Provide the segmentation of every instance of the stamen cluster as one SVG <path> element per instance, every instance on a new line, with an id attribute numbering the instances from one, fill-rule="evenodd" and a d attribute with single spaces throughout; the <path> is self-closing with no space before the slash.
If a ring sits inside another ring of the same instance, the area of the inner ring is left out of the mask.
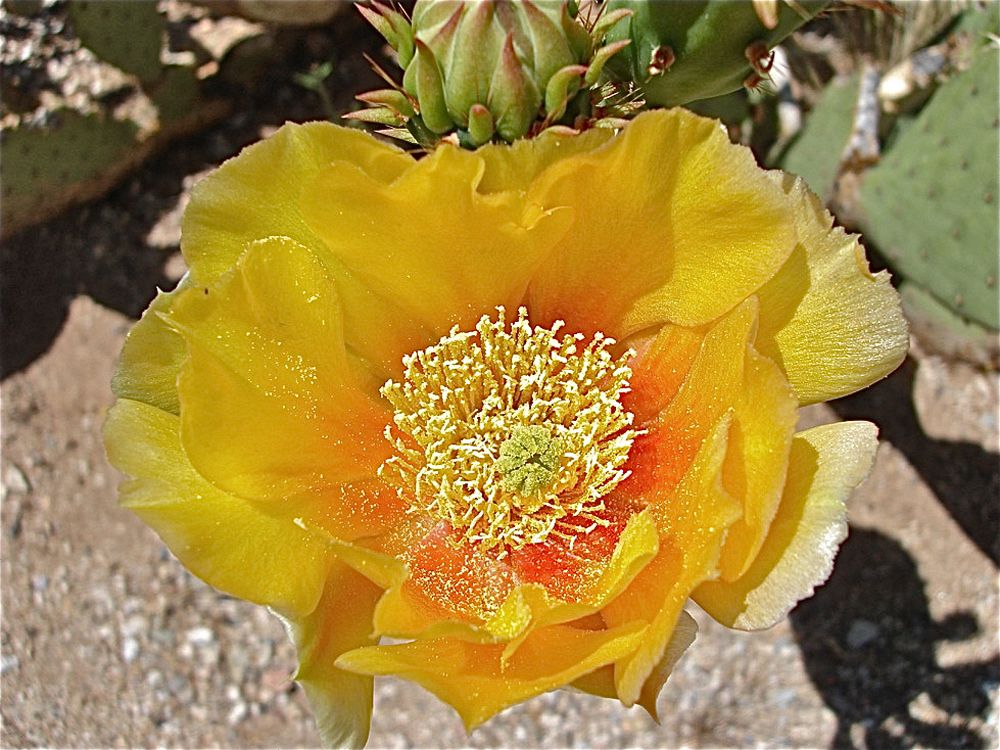
<path id="1" fill-rule="evenodd" d="M 461 332 L 456 327 L 435 345 L 405 356 L 403 382 L 388 381 L 380 391 L 395 408 L 394 423 L 385 432 L 397 451 L 381 466 L 379 475 L 396 486 L 401 497 L 415 510 L 446 521 L 470 542 L 498 551 L 498 557 L 555 535 L 572 545 L 578 536 L 606 524 L 604 498 L 629 475 L 622 467 L 638 431 L 632 428 L 634 416 L 620 404 L 632 373 L 626 363 L 632 352 L 614 358 L 609 349 L 616 341 L 597 332 L 586 344 L 582 334 L 556 336 L 564 324 L 558 320 L 551 328 L 531 327 L 524 307 L 508 327 L 502 306 L 495 322 L 485 315 L 473 331 Z"/>

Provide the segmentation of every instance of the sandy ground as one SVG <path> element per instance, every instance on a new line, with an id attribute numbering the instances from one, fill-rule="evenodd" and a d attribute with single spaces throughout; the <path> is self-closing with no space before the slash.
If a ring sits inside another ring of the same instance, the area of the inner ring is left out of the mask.
<path id="1" fill-rule="evenodd" d="M 191 186 L 209 168 L 281 122 L 250 103 L 238 117 L 163 154 L 104 199 L 9 240 L 2 255 L 3 369 L 0 541 L 3 608 L 0 677 L 3 746 L 112 747 L 192 746 L 237 747 L 314 746 L 319 741 L 302 692 L 289 680 L 295 657 L 281 627 L 267 612 L 220 594 L 188 574 L 147 527 L 115 505 L 116 474 L 104 457 L 99 430 L 112 397 L 108 383 L 125 333 L 158 285 L 171 286 L 184 269 L 177 255 L 179 218 Z M 881 424 L 884 438 L 874 472 L 851 501 L 852 530 L 830 582 L 781 625 L 752 636 L 728 631 L 694 611 L 702 630 L 660 697 L 664 723 L 658 727 L 643 712 L 568 691 L 553 692 L 507 711 L 467 738 L 455 714 L 417 687 L 394 680 L 378 682 L 371 747 L 913 747 L 998 747 L 998 623 L 998 377 L 916 354 L 895 375 L 860 395 L 805 412 L 803 425 L 863 417 Z M 267 111 L 308 115 L 308 93 L 283 86 Z"/>

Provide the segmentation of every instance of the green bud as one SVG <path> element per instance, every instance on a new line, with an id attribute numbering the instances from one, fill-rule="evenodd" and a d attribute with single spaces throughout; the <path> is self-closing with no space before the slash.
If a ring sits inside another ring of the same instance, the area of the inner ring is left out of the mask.
<path id="1" fill-rule="evenodd" d="M 474 104 L 470 109 L 468 117 L 468 133 L 473 146 L 477 146 L 481 145 L 489 141 L 493 137 L 495 130 L 493 118 L 488 108 L 480 104 Z"/>
<path id="2" fill-rule="evenodd" d="M 535 81 L 527 75 L 517 55 L 512 33 L 507 35 L 491 84 L 491 90 L 487 102 L 488 106 L 495 115 L 498 134 L 505 140 L 512 141 L 526 134 L 531 124 L 537 116 L 541 102 L 541 94 Z"/>
<path id="3" fill-rule="evenodd" d="M 424 42 L 417 38 L 415 42 L 416 51 L 414 63 L 414 92 L 419 102 L 421 118 L 428 129 L 437 134 L 445 133 L 453 128 L 453 122 L 448 113 L 445 99 L 442 76 L 434 55 Z"/>
<path id="4" fill-rule="evenodd" d="M 550 119 L 554 121 L 560 119 L 565 112 L 568 101 L 579 89 L 579 82 L 587 72 L 588 68 L 581 65 L 571 65 L 563 68 L 550 78 L 545 94 L 545 108 Z"/>
<path id="5" fill-rule="evenodd" d="M 414 115 L 415 111 L 409 99 L 403 92 L 392 89 L 382 89 L 363 93 L 356 96 L 358 100 L 370 105 L 389 109 L 405 117 L 410 117 Z"/>
<path id="6" fill-rule="evenodd" d="M 478 145 L 494 138 L 511 141 L 550 125 L 571 124 L 590 115 L 592 102 L 600 98 L 601 74 L 608 59 L 629 43 L 602 45 L 606 24 L 598 34 L 586 28 L 577 16 L 577 5 L 567 0 L 417 0 L 410 21 L 384 4 L 372 0 L 360 10 L 395 50 L 404 70 L 402 88 L 413 112 L 409 114 L 402 102 L 386 100 L 381 94 L 370 101 L 374 106 L 391 108 L 410 118 L 418 118 L 431 135 L 431 142 L 456 131 L 462 145 Z M 616 20 L 629 15 L 625 10 L 613 15 Z M 580 94 L 583 84 L 587 95 Z"/>

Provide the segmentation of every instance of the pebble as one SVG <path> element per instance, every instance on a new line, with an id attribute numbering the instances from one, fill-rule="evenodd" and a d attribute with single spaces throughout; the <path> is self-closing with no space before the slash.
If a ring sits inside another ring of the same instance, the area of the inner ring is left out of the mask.
<path id="1" fill-rule="evenodd" d="M 206 627 L 197 627 L 189 629 L 186 633 L 186 638 L 187 642 L 194 646 L 208 645 L 214 641 L 214 634 L 210 628 Z"/>
<path id="2" fill-rule="evenodd" d="M 847 644 L 850 649 L 860 649 L 875 639 L 879 636 L 880 630 L 877 624 L 865 619 L 857 619 L 851 625 L 846 637 Z"/>
<path id="3" fill-rule="evenodd" d="M 132 663 L 138 656 L 140 649 L 138 641 L 134 638 L 128 637 L 124 639 L 122 646 L 122 658 L 127 663 Z"/>
<path id="4" fill-rule="evenodd" d="M 7 469 L 4 476 L 4 488 L 6 492 L 25 494 L 30 491 L 30 484 L 26 476 L 22 470 L 15 465 L 10 465 Z"/>
<path id="5" fill-rule="evenodd" d="M 20 665 L 20 661 L 18 657 L 14 655 L 4 655 L 0 660 L 0 674 L 5 674 L 9 671 L 18 669 Z"/>
<path id="6" fill-rule="evenodd" d="M 142 615 L 133 615 L 125 620 L 121 627 L 121 631 L 124 636 L 131 637 L 137 636 L 146 631 L 147 627 L 147 621 Z"/>
<path id="7" fill-rule="evenodd" d="M 248 710 L 246 703 L 239 701 L 233 705 L 227 716 L 227 720 L 230 725 L 236 725 L 247 716 Z"/>

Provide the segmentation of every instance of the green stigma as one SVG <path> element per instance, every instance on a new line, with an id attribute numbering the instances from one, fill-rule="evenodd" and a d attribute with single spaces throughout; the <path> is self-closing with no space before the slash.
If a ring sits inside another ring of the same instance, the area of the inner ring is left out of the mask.
<path id="1" fill-rule="evenodd" d="M 522 496 L 536 496 L 552 483 L 556 476 L 562 455 L 560 441 L 554 438 L 546 427 L 539 425 L 515 426 L 510 435 L 500 446 L 500 456 L 496 463 L 496 467 L 502 478 L 502 486 L 504 490 Z"/>

